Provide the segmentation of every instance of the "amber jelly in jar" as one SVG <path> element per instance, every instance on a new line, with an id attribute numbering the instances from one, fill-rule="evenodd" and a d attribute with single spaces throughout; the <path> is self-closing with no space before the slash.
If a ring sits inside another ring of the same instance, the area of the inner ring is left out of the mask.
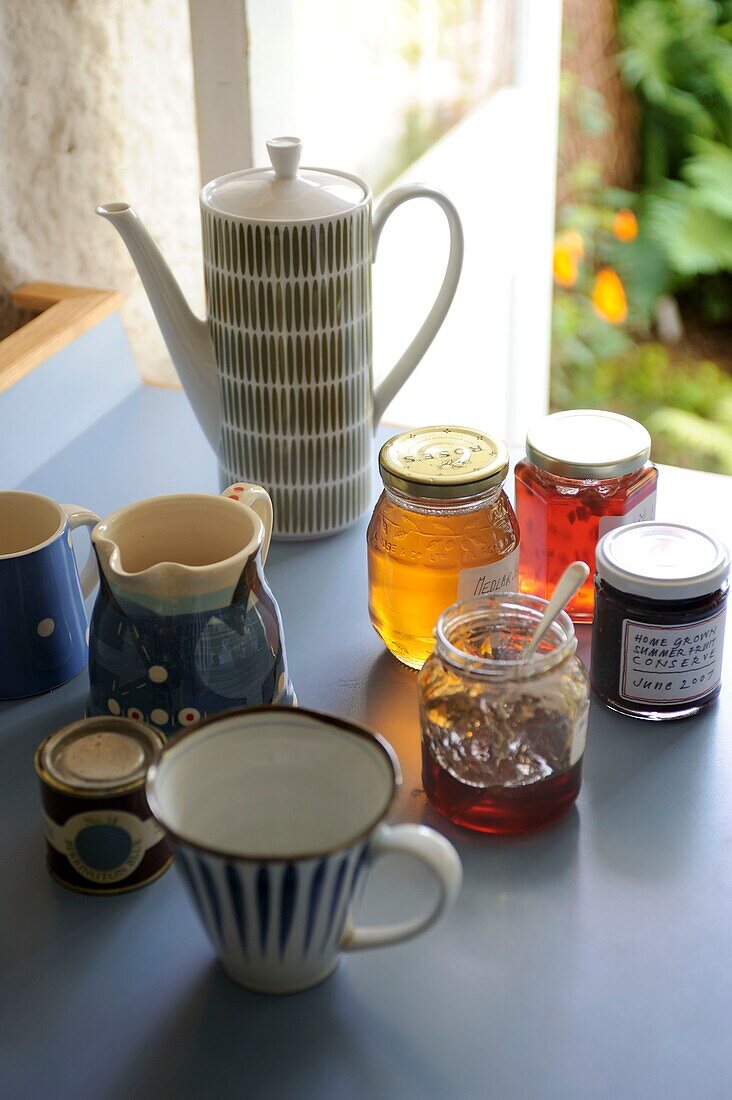
<path id="1" fill-rule="evenodd" d="M 650 460 L 651 440 L 648 431 L 634 420 L 618 414 L 596 410 L 575 410 L 548 415 L 529 431 L 526 440 L 526 457 L 515 468 L 516 506 L 522 533 L 520 570 L 521 590 L 547 599 L 567 566 L 576 559 L 588 563 L 590 575 L 567 609 L 574 622 L 592 622 L 594 606 L 593 576 L 596 544 L 604 534 L 619 526 L 655 518 L 657 470 Z"/>
<path id="2" fill-rule="evenodd" d="M 589 705 L 589 678 L 576 653 L 577 642 L 571 618 L 561 611 L 532 657 L 525 661 L 522 656 L 548 604 L 534 595 L 508 593 L 485 599 L 471 599 L 448 608 L 437 623 L 435 651 L 418 674 L 424 790 L 433 807 L 458 825 L 493 834 L 523 834 L 552 823 L 569 810 L 579 793 Z"/>
<path id="3" fill-rule="evenodd" d="M 384 489 L 374 511 L 367 533 L 370 615 L 373 626 L 391 652 L 405 664 L 419 669 L 433 650 L 435 625 L 440 614 L 456 600 L 517 588 L 519 529 L 514 511 L 502 487 L 508 470 L 508 454 L 505 444 L 478 431 L 459 427 L 442 426 L 417 429 L 393 437 L 381 449 L 378 461 Z"/>

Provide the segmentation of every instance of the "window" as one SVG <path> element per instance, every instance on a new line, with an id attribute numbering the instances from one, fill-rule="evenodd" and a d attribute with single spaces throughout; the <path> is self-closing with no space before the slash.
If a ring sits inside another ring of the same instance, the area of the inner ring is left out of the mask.
<path id="1" fill-rule="evenodd" d="M 248 6 L 250 155 L 253 163 L 263 163 L 265 139 L 278 133 L 297 133 L 304 141 L 304 163 L 350 170 L 366 178 L 377 195 L 397 183 L 419 180 L 448 193 L 460 212 L 467 240 L 463 277 L 448 318 L 417 370 L 387 411 L 386 420 L 408 425 L 451 421 L 486 428 L 519 443 L 529 418 L 545 411 L 548 391 L 549 329 L 561 0 L 375 0 L 366 6 L 330 0 L 251 0 Z M 394 214 L 384 232 L 374 273 L 374 372 L 377 379 L 396 361 L 423 318 L 442 279 L 449 242 L 443 213 L 431 203 L 411 202 Z M 220 124 L 220 110 L 202 110 L 199 90 L 199 130 L 203 146 Z M 193 19 L 197 84 L 201 85 L 200 58 L 218 31 L 207 18 L 205 45 Z M 232 25 L 227 14 L 217 33 L 231 43 Z M 224 150 L 230 136 L 222 129 L 219 146 Z M 221 80 L 222 47 L 214 80 Z"/>

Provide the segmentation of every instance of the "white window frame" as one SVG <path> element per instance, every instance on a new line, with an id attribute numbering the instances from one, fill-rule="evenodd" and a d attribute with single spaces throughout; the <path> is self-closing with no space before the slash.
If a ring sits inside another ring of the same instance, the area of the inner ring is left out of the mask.
<path id="1" fill-rule="evenodd" d="M 508 281 L 508 335 L 502 357 L 502 377 L 494 379 L 497 397 L 489 424 L 479 416 L 473 418 L 476 426 L 490 427 L 515 444 L 523 439 L 528 424 L 543 415 L 548 408 L 556 161 L 559 99 L 562 0 L 515 0 L 514 77 L 511 86 L 497 93 L 509 98 L 509 110 L 515 114 L 512 170 L 520 192 L 515 208 L 522 212 L 515 225 L 517 260 L 505 277 Z M 275 118 L 283 116 L 294 92 L 287 58 L 291 48 L 292 0 L 189 0 L 202 183 L 237 168 L 252 166 L 252 75 L 272 72 L 271 95 L 258 109 Z M 253 55 L 249 52 L 252 35 L 258 43 Z M 437 337 L 434 354 L 441 354 Z M 400 412 L 398 397 L 394 409 Z"/>

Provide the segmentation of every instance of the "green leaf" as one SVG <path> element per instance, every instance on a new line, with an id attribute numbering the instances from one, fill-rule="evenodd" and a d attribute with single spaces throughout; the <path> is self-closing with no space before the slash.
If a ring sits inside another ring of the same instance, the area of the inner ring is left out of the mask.
<path id="1" fill-rule="evenodd" d="M 621 19 L 621 31 L 626 47 L 621 53 L 619 59 L 622 71 L 629 85 L 640 88 L 650 100 L 663 99 L 670 80 L 666 60 L 666 51 L 673 41 L 674 33 L 672 26 L 654 0 L 641 0 L 638 4 L 626 11 Z"/>
<path id="2" fill-rule="evenodd" d="M 599 200 L 609 206 L 614 210 L 625 208 L 633 208 L 637 205 L 638 195 L 634 192 L 617 187 L 606 187 L 601 189 L 599 196 Z"/>
<path id="3" fill-rule="evenodd" d="M 732 219 L 732 150 L 718 143 L 696 138 L 693 142 L 693 146 L 698 152 L 686 161 L 682 169 L 682 177 L 699 192 L 699 203 L 723 217 Z"/>
<path id="4" fill-rule="evenodd" d="M 714 417 L 715 421 L 725 426 L 732 432 L 732 392 L 721 399 L 715 411 Z"/>
<path id="5" fill-rule="evenodd" d="M 641 232 L 636 240 L 629 242 L 620 242 L 612 238 L 603 245 L 602 256 L 604 262 L 615 268 L 624 284 L 628 300 L 630 319 L 633 326 L 647 332 L 652 322 L 654 306 L 658 298 L 668 290 L 671 274 L 664 250 L 658 242 L 645 231 L 641 222 Z"/>
<path id="6" fill-rule="evenodd" d="M 652 436 L 654 458 L 663 461 L 671 460 L 678 464 L 728 474 L 732 474 L 732 431 L 724 425 L 713 422 L 682 409 L 668 407 L 660 409 L 647 418 L 646 424 Z"/>
<path id="7" fill-rule="evenodd" d="M 647 199 L 647 223 L 650 235 L 661 245 L 672 268 L 681 276 L 691 276 L 701 273 L 711 273 L 721 270 L 732 270 L 732 221 L 703 206 L 695 189 L 676 181 L 669 181 L 663 190 Z"/>
<path id="8" fill-rule="evenodd" d="M 607 131 L 612 123 L 612 119 L 605 106 L 605 100 L 601 93 L 593 89 L 583 87 L 578 89 L 575 101 L 575 108 L 577 120 L 581 129 L 586 133 L 592 135 L 599 135 Z"/>
<path id="9" fill-rule="evenodd" d="M 690 133 L 695 133 L 710 137 L 715 135 L 716 128 L 714 116 L 700 101 L 694 93 L 683 89 L 667 86 L 662 103 L 666 111 L 677 118 Z"/>

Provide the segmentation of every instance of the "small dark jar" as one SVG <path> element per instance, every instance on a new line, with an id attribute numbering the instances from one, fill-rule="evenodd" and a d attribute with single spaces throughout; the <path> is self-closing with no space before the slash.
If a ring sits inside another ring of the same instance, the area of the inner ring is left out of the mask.
<path id="1" fill-rule="evenodd" d="M 150 812 L 145 791 L 145 775 L 154 755 L 165 744 L 162 733 L 132 719 L 107 715 L 80 720 L 51 734 L 40 744 L 35 757 L 35 768 L 40 781 L 45 827 L 48 872 L 64 887 L 87 894 L 116 894 L 134 890 L 156 880 L 170 865 L 174 856 L 164 833 Z"/>
<path id="2" fill-rule="evenodd" d="M 613 529 L 601 539 L 596 552 L 595 605 L 591 668 L 592 690 L 610 709 L 648 720 L 670 720 L 694 715 L 715 701 L 721 690 L 722 660 L 730 562 L 727 550 L 718 540 L 695 529 L 680 525 L 650 522 Z"/>

